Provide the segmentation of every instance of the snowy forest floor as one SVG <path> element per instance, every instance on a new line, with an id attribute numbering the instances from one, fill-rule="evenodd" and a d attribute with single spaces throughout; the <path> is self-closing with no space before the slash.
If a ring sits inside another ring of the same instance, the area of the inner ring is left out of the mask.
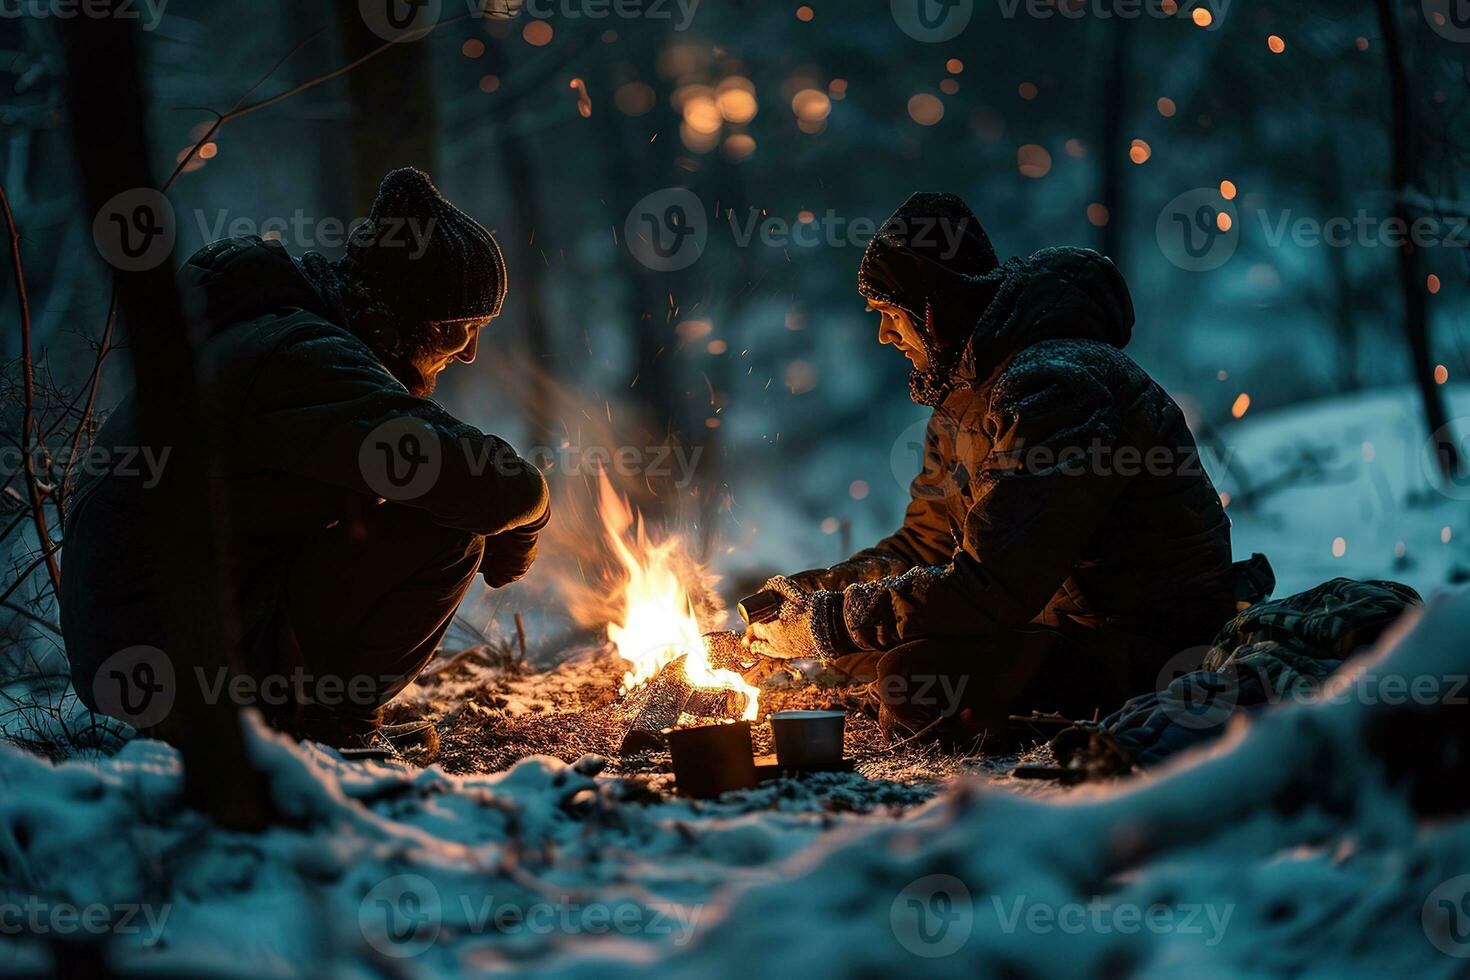
<path id="1" fill-rule="evenodd" d="M 251 727 L 250 750 L 284 819 L 264 835 L 225 833 L 182 806 L 179 754 L 161 743 L 135 739 L 108 756 L 57 763 L 0 742 L 0 974 L 49 976 L 61 962 L 106 961 L 123 976 L 445 976 L 496 968 L 607 980 L 622 976 L 883 975 L 921 970 L 933 976 L 1462 976 L 1470 944 L 1460 939 L 1470 906 L 1470 826 L 1464 819 L 1424 819 L 1401 784 L 1404 764 L 1435 757 L 1445 738 L 1433 728 L 1393 741 L 1400 758 L 1383 759 L 1384 705 L 1353 700 L 1283 707 L 1163 772 L 1068 792 L 1009 775 L 1017 757 L 955 757 L 886 742 L 863 712 L 849 712 L 847 749 L 858 770 L 773 782 L 711 802 L 672 795 L 665 757 L 617 758 L 628 711 L 616 698 L 621 664 L 596 649 L 578 650 L 547 670 L 528 670 L 496 644 L 444 652 L 394 709 L 394 718 L 431 717 L 443 734 L 442 758 L 429 769 L 342 761 L 335 753 Z M 1224 434 L 1235 458 L 1217 480 L 1232 499 L 1237 557 L 1268 552 L 1284 596 L 1336 575 L 1400 578 L 1429 597 L 1466 578 L 1470 499 L 1429 490 L 1418 456 L 1424 439 L 1412 395 L 1390 390 L 1245 420 Z M 1407 674 L 1463 675 L 1470 603 L 1461 592 L 1431 607 L 1419 629 L 1384 643 Z M 58 910 L 104 910 L 100 931 L 61 926 Z M 846 701 L 852 693 L 817 688 L 780 695 L 792 704 Z M 1456 414 L 1470 414 L 1470 390 L 1453 391 Z"/>
<path id="2" fill-rule="evenodd" d="M 607 761 L 608 772 L 644 778 L 651 795 L 673 792 L 667 751 L 620 758 L 619 749 L 639 693 L 621 699 L 616 695 L 625 664 L 604 648 L 583 650 L 546 672 L 531 672 L 520 666 L 511 647 L 479 646 L 440 655 L 394 705 L 391 721 L 431 719 L 441 733 L 442 745 L 437 762 L 447 773 L 497 772 L 528 756 L 541 754 L 570 763 L 589 753 Z M 844 756 L 854 762 L 854 773 L 826 773 L 820 778 L 834 787 L 846 786 L 875 803 L 910 805 L 929 799 L 952 777 L 971 773 L 1003 778 L 1022 756 L 986 754 L 982 745 L 971 755 L 956 755 L 910 741 L 895 744 L 881 732 L 871 712 L 865 711 L 861 687 L 812 682 L 791 689 L 765 691 L 761 699 L 762 712 L 793 709 L 840 707 L 848 709 Z M 757 725 L 751 730 L 757 756 L 774 753 L 769 726 Z M 834 806 L 852 806 L 851 794 L 833 801 Z M 1045 758 L 1046 750 L 1041 744 L 1029 757 Z"/>

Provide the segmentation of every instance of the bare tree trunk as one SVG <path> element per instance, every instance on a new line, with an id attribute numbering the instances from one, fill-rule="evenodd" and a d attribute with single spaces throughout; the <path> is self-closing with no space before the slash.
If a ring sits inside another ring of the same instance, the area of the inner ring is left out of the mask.
<path id="1" fill-rule="evenodd" d="M 1443 474 L 1452 476 L 1460 470 L 1460 459 L 1441 391 L 1434 379 L 1424 281 L 1420 271 L 1417 254 L 1409 240 L 1397 246 L 1398 276 L 1413 376 L 1420 393 L 1427 427 L 1435 443 L 1436 457 Z M 1385 63 L 1389 80 L 1392 129 L 1391 215 L 1405 227 L 1409 226 L 1405 197 L 1415 180 L 1409 83 L 1392 0 L 1375 0 L 1385 51 Z"/>
<path id="2" fill-rule="evenodd" d="M 132 345 L 139 423 L 143 444 L 172 449 L 156 487 L 144 494 L 147 522 L 158 559 L 157 600 L 177 671 L 175 701 L 170 718 L 188 735 L 180 739 L 186 799 L 224 827 L 258 830 L 268 824 L 271 813 L 264 781 L 248 762 L 237 712 L 227 704 L 210 705 L 183 665 L 197 665 L 209 673 L 235 663 L 236 626 L 226 558 L 228 529 L 208 426 L 200 392 L 197 356 L 173 277 L 171 259 L 145 270 L 114 272 L 120 310 Z M 89 219 L 119 192 L 158 187 L 150 167 L 142 80 L 132 21 L 109 10 L 102 15 L 77 18 L 64 24 L 69 108 Z"/>
<path id="3" fill-rule="evenodd" d="M 400 42 L 347 75 L 346 81 L 350 103 L 349 190 L 355 215 L 364 215 L 385 172 L 409 165 L 433 174 L 435 164 L 436 120 L 427 40 Z M 338 30 L 346 59 L 354 59 L 382 45 L 384 39 L 370 30 L 363 19 L 358 0 L 337 0 Z"/>
<path id="4" fill-rule="evenodd" d="M 1111 33 L 1103 88 L 1104 100 L 1101 123 L 1101 202 L 1107 210 L 1108 219 L 1100 231 L 1101 251 L 1122 269 L 1124 262 L 1123 249 L 1124 245 L 1123 226 L 1127 202 L 1125 198 L 1126 167 L 1129 160 L 1129 147 L 1126 134 L 1128 85 L 1128 65 L 1130 57 L 1132 21 L 1115 16 L 1111 21 Z"/>
<path id="5" fill-rule="evenodd" d="M 528 148 L 528 137 L 515 132 L 507 119 L 496 123 L 496 141 L 501 164 L 510 188 L 517 238 L 510 246 L 513 261 L 508 263 L 515 287 L 516 304 L 524 321 L 527 353 L 533 363 L 529 385 L 529 402 L 525 408 L 531 431 L 531 445 L 536 446 L 553 446 L 551 423 L 555 409 L 555 395 L 547 376 L 550 348 L 546 318 L 545 275 L 544 259 L 534 242 L 542 227 L 543 210 L 541 188 L 536 167 Z M 505 40 L 492 40 L 499 64 L 509 66 Z"/>

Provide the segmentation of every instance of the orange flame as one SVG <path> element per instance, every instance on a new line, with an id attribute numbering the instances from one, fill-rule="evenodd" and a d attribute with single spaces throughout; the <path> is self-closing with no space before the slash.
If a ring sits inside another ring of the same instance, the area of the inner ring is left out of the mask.
<path id="1" fill-rule="evenodd" d="M 745 720 L 757 719 L 759 692 L 734 671 L 713 667 L 704 638 L 705 626 L 699 622 L 690 595 L 676 572 L 684 543 L 677 535 L 656 542 L 649 539 L 641 517 L 621 494 L 614 490 L 604 474 L 600 474 L 599 513 L 604 531 L 622 568 L 622 612 L 620 621 L 607 623 L 607 634 L 618 655 L 629 664 L 620 691 L 624 693 L 652 679 L 668 663 L 684 655 L 687 680 L 695 687 L 729 689 L 746 694 Z"/>

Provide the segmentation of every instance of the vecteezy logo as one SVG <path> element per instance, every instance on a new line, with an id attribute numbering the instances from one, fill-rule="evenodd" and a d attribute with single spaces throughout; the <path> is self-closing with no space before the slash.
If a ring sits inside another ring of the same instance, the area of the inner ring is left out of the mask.
<path id="1" fill-rule="evenodd" d="M 894 900 L 890 908 L 890 925 L 895 937 L 910 953 L 926 958 L 937 958 L 951 955 L 967 943 L 973 924 L 973 907 L 970 893 L 963 881 L 951 875 L 935 874 L 915 880 L 905 887 Z"/>
<path id="2" fill-rule="evenodd" d="M 162 650 L 152 646 L 141 645 L 127 648 L 112 655 L 103 662 L 93 676 L 92 691 L 97 708 L 104 714 L 123 721 L 140 730 L 150 729 L 163 721 L 173 707 L 177 691 L 174 670 L 170 660 Z"/>
<path id="3" fill-rule="evenodd" d="M 1470 417 L 1461 416 L 1450 421 L 1430 435 L 1421 446 L 1419 461 L 1421 473 L 1429 486 L 1447 498 L 1460 501 L 1470 500 Z M 1458 451 L 1460 469 L 1447 473 L 1440 456 L 1449 445 Z"/>
<path id="4" fill-rule="evenodd" d="M 94 241 L 100 254 L 109 264 L 123 271 L 136 272 L 154 268 L 166 261 L 172 252 L 176 237 L 176 227 L 173 206 L 164 194 L 151 188 L 135 188 L 121 192 L 109 199 L 97 213 L 93 226 Z"/>
<path id="5" fill-rule="evenodd" d="M 442 469 L 442 446 L 438 434 L 428 422 L 415 417 L 401 417 L 384 422 L 374 428 L 363 441 L 359 451 L 359 466 L 366 483 L 380 496 L 388 500 L 403 501 L 415 499 L 427 492 L 435 485 Z"/>
<path id="6" fill-rule="evenodd" d="M 1430 942 L 1444 954 L 1458 958 L 1470 958 L 1470 875 L 1461 875 L 1443 882 L 1430 893 L 1422 907 L 1421 923 Z"/>
<path id="7" fill-rule="evenodd" d="M 364 896 L 359 908 L 359 925 L 365 940 L 378 952 L 388 957 L 407 958 L 419 955 L 431 947 L 439 934 L 442 923 L 442 903 L 438 891 L 430 880 L 420 875 L 406 874 L 391 877 L 377 884 Z"/>
<path id="8" fill-rule="evenodd" d="M 1424 18 L 1436 33 L 1448 40 L 1459 43 L 1470 42 L 1470 0 L 1421 0 Z"/>
<path id="9" fill-rule="evenodd" d="M 921 419 L 904 428 L 892 445 L 890 452 L 890 471 L 898 485 L 909 489 L 913 496 L 927 500 L 945 499 L 959 494 L 969 487 L 972 467 L 978 464 L 975 454 L 976 443 L 972 435 L 937 415 L 930 418 Z M 928 451 L 931 428 L 937 442 L 933 456 Z"/>
<path id="10" fill-rule="evenodd" d="M 437 24 L 441 12 L 442 0 L 359 0 L 360 15 L 368 29 L 387 42 L 405 42 L 419 40 L 432 31 Z"/>
<path id="11" fill-rule="evenodd" d="M 709 228 L 702 201 L 693 192 L 683 188 L 667 188 L 648 195 L 636 203 L 630 211 L 624 225 L 625 240 L 634 257 L 647 268 L 660 272 L 677 271 L 688 267 L 698 260 L 708 241 Z"/>
<path id="12" fill-rule="evenodd" d="M 1239 678 L 1237 668 L 1229 666 L 1217 671 L 1204 670 L 1201 664 L 1211 648 L 1204 646 L 1188 648 L 1168 659 L 1159 673 L 1156 688 L 1159 706 L 1170 720 L 1183 727 L 1199 730 L 1215 728 L 1225 723 L 1233 713 L 1239 698 Z"/>
<path id="13" fill-rule="evenodd" d="M 1239 229 L 1234 207 L 1213 188 L 1197 188 L 1174 197 L 1163 209 L 1156 223 L 1156 239 L 1165 257 L 1181 269 L 1198 272 L 1214 270 L 1230 259 L 1238 245 Z"/>
<path id="14" fill-rule="evenodd" d="M 963 32 L 972 18 L 974 7 L 973 0 L 891 0 L 890 4 L 892 16 L 900 28 L 911 37 L 919 41 L 929 43 L 939 43 L 951 40 Z"/>

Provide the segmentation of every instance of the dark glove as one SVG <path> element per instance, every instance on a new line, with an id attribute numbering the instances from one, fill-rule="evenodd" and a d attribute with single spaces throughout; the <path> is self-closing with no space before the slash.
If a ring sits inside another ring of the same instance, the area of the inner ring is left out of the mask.
<path id="1" fill-rule="evenodd" d="M 480 571 L 490 588 L 501 588 L 518 581 L 528 573 L 536 558 L 539 535 L 550 521 L 550 508 L 535 522 L 502 533 L 487 537 Z"/>

